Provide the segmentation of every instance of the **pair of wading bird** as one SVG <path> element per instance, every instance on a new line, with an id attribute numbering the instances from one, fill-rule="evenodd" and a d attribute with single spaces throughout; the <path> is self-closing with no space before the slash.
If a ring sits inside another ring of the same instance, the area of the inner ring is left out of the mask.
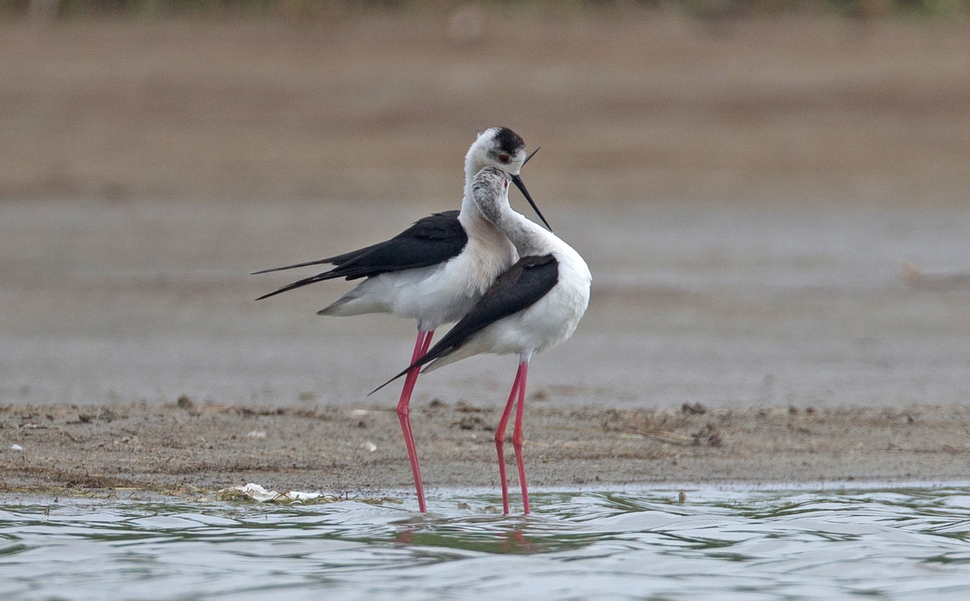
<path id="1" fill-rule="evenodd" d="M 519 363 L 512 389 L 495 434 L 505 514 L 511 512 L 504 458 L 505 430 L 514 405 L 517 410 L 512 440 L 526 515 L 530 509 L 522 452 L 522 426 L 528 364 L 534 352 L 551 348 L 571 336 L 588 305 L 591 277 L 588 266 L 576 251 L 550 232 L 511 209 L 508 196 L 509 181 L 518 187 L 542 221 L 549 227 L 518 174 L 528 158 L 522 138 L 507 128 L 497 126 L 480 133 L 465 157 L 465 186 L 461 210 L 437 213 L 423 219 L 390 240 L 334 257 L 256 272 L 261 273 L 322 264 L 336 265 L 332 270 L 289 284 L 257 300 L 320 281 L 338 278 L 365 280 L 317 314 L 343 316 L 385 312 L 417 320 L 418 331 L 410 366 L 376 390 L 406 375 L 397 410 L 413 474 L 420 512 L 427 509 L 409 414 L 410 399 L 419 374 L 476 354 L 518 354 Z M 434 346 L 430 346 L 434 331 L 441 325 L 457 321 L 456 325 Z"/>

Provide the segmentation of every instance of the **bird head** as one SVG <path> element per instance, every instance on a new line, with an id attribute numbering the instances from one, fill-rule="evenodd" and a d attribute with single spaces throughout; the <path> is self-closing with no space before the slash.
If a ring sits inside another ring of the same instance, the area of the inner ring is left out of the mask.
<path id="1" fill-rule="evenodd" d="M 534 155 L 538 148 L 531 155 L 526 153 L 525 143 L 519 135 L 505 127 L 492 127 L 480 133 L 466 155 L 465 168 L 468 181 L 485 167 L 496 167 L 508 173 L 510 179 L 522 193 L 545 225 L 551 232 L 551 228 L 537 207 L 519 175 L 522 167 Z"/>

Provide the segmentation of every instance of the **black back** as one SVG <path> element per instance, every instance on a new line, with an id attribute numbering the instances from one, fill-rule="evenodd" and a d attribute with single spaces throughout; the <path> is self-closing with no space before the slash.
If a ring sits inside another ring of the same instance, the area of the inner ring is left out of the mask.
<path id="1" fill-rule="evenodd" d="M 433 214 L 419 220 L 406 230 L 386 241 L 347 253 L 315 261 L 262 271 L 257 273 L 321 264 L 337 265 L 334 269 L 293 283 L 263 296 L 259 300 L 290 290 L 320 281 L 339 278 L 351 280 L 375 276 L 384 273 L 427 267 L 443 263 L 460 254 L 467 243 L 468 237 L 458 219 L 459 211 L 452 210 Z"/>

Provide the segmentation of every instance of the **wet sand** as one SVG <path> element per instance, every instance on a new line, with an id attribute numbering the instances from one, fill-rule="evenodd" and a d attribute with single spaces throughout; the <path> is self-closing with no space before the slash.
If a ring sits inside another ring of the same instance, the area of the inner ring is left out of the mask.
<path id="1" fill-rule="evenodd" d="M 814 20 L 710 24 L 665 19 L 492 23 L 471 45 L 449 41 L 439 23 L 393 18 L 306 29 L 275 23 L 80 23 L 43 27 L 0 24 L 0 163 L 0 377 L 0 490 L 77 491 L 131 487 L 171 492 L 257 482 L 268 487 L 348 492 L 408 489 L 410 478 L 388 388 L 368 400 L 366 393 L 402 368 L 413 340 L 413 325 L 383 316 L 325 320 L 312 314 L 349 287 L 335 282 L 254 304 L 253 298 L 289 281 L 288 275 L 248 276 L 256 269 L 316 258 L 383 239 L 424 214 L 457 206 L 461 158 L 476 128 L 504 122 L 544 149 L 522 174 L 556 232 L 586 256 L 595 278 L 590 309 L 572 340 L 533 361 L 526 426 L 529 472 L 535 487 L 615 486 L 660 482 L 966 481 L 970 435 L 965 407 L 970 399 L 970 171 L 970 37 L 962 24 L 852 24 Z M 475 358 L 422 378 L 415 396 L 415 426 L 429 489 L 496 485 L 491 428 L 515 370 L 511 358 Z M 683 404 L 706 406 L 703 415 L 683 414 Z"/>
<path id="2" fill-rule="evenodd" d="M 351 496 L 380 496 L 410 489 L 411 478 L 395 412 L 386 406 L 365 405 L 334 408 L 255 409 L 214 405 L 197 405 L 185 398 L 176 405 L 119 405 L 78 409 L 60 406 L 9 406 L 0 411 L 4 440 L 18 443 L 24 450 L 0 453 L 3 490 L 72 494 L 130 494 L 136 490 L 168 494 L 191 494 L 254 482 L 280 491 L 299 490 Z M 525 454 L 530 484 L 534 488 L 619 489 L 626 485 L 713 483 L 849 485 L 874 481 L 897 483 L 967 481 L 970 477 L 970 407 L 944 407 L 808 409 L 780 408 L 707 409 L 696 405 L 680 409 L 606 409 L 602 407 L 558 407 L 541 397 L 528 399 Z M 498 409 L 435 401 L 415 407 L 412 415 L 426 487 L 430 490 L 469 487 L 498 487 L 493 438 Z"/>

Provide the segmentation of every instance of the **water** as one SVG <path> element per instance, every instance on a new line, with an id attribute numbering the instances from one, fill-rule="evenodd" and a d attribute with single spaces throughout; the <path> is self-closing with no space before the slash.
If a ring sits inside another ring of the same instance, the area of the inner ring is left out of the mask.
<path id="1" fill-rule="evenodd" d="M 351 500 L 328 504 L 286 507 L 205 501 L 171 503 L 109 500 L 8 501 L 0 514 L 0 598 L 25 600 L 148 599 L 314 599 L 529 599 L 769 600 L 774 599 L 966 599 L 970 588 L 970 486 L 935 488 L 764 491 L 707 488 L 686 490 L 686 501 L 679 503 L 677 490 L 535 494 L 533 517 L 501 516 L 490 512 L 499 499 L 488 495 L 460 494 L 430 498 L 431 515 L 421 516 L 395 503 L 376 505 Z"/>

